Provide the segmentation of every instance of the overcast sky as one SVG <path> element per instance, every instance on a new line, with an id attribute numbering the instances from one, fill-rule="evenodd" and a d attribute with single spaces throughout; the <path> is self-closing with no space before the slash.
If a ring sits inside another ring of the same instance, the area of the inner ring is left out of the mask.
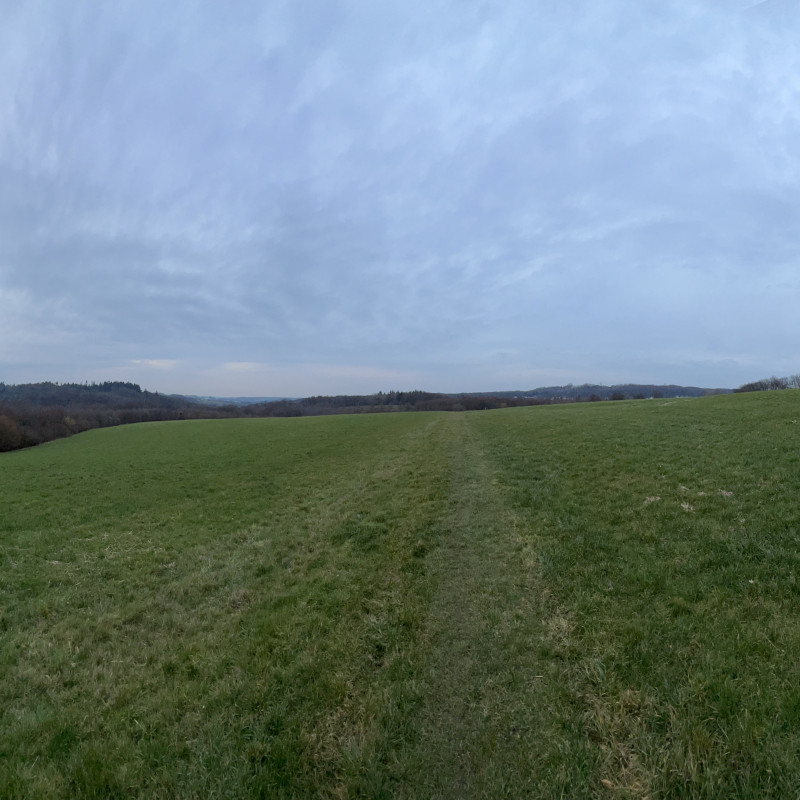
<path id="1" fill-rule="evenodd" d="M 656 382 L 732 387 L 764 376 L 800 373 L 800 16 L 790 0 L 520 0 L 290 0 L 78 2 L 0 0 L 0 381 L 132 380 L 156 391 L 224 395 L 289 396 L 419 388 L 435 391 L 498 390 L 567 383 Z"/>

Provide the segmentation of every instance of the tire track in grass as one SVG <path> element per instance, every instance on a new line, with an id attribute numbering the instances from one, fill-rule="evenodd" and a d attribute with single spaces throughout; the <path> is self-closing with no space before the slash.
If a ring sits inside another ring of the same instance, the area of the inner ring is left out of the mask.
<path id="1" fill-rule="evenodd" d="M 467 413 L 448 417 L 450 432 L 450 497 L 439 549 L 430 555 L 429 568 L 434 587 L 428 627 L 424 679 L 428 688 L 420 725 L 419 766 L 411 772 L 424 784 L 407 795 L 445 798 L 549 796 L 549 787 L 585 786 L 585 759 L 581 753 L 570 753 L 572 776 L 563 774 L 563 747 L 570 747 L 564 736 L 561 716 L 552 712 L 559 693 L 557 666 L 542 657 L 540 648 L 547 637 L 542 593 L 538 580 L 536 558 L 498 484 Z"/>

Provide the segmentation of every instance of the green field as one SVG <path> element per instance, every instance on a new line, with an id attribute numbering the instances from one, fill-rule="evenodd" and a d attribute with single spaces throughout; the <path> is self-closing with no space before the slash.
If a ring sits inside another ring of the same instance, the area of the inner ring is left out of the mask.
<path id="1" fill-rule="evenodd" d="M 455 414 L 382 414 L 317 418 L 153 423 L 92 431 L 0 459 L 0 798 L 239 798 L 800 797 L 800 390 L 683 400 L 595 403 Z"/>

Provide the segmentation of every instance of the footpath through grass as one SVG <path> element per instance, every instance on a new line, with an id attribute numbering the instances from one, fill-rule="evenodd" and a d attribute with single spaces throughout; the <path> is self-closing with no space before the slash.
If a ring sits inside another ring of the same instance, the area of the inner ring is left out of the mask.
<path id="1" fill-rule="evenodd" d="M 151 424 L 104 430 L 0 457 L 0 797 L 401 797 L 787 797 L 800 793 L 800 644 L 799 583 L 800 393 L 760 395 L 520 409 L 470 414 L 404 414 L 286 420 L 238 420 Z"/>

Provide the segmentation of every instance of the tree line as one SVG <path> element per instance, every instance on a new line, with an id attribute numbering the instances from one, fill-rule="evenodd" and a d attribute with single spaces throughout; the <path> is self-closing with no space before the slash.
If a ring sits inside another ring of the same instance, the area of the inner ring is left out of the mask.
<path id="1" fill-rule="evenodd" d="M 139 422 L 169 420 L 197 416 L 214 416 L 214 410 L 195 406 L 180 398 L 144 391 L 136 384 L 123 382 L 107 382 L 99 384 L 61 384 L 50 382 L 10 385 L 0 382 L 0 452 L 32 446 L 95 428 Z"/>
<path id="2" fill-rule="evenodd" d="M 745 384 L 733 390 L 738 393 L 744 392 L 767 391 L 790 389 L 800 389 L 800 373 L 795 375 L 784 377 L 778 377 L 774 376 Z"/>

